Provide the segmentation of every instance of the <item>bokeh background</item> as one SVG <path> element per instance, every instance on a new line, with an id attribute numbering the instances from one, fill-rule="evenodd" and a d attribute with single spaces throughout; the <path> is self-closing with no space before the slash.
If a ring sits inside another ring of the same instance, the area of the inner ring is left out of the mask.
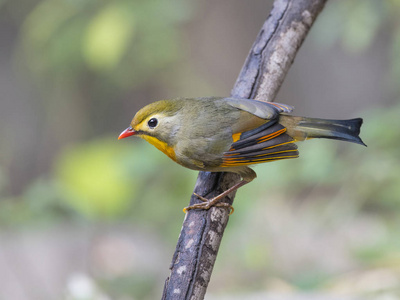
<path id="1" fill-rule="evenodd" d="M 184 216 L 182 209 L 189 201 L 197 174 L 175 164 L 152 146 L 139 139 L 117 140 L 119 133 L 128 126 L 135 112 L 144 105 L 163 98 L 229 95 L 246 56 L 272 5 L 272 1 L 212 0 L 0 0 L 0 299 L 28 300 L 67 299 L 75 300 L 132 299 L 159 299 Z M 400 299 L 400 92 L 400 0 L 330 0 L 312 29 L 297 57 L 276 100 L 295 106 L 296 114 L 326 118 L 365 118 L 361 136 L 369 148 L 335 141 L 312 140 L 300 145 L 301 159 L 257 166 L 258 179 L 239 191 L 235 203 L 235 212 L 230 218 L 206 299 Z"/>

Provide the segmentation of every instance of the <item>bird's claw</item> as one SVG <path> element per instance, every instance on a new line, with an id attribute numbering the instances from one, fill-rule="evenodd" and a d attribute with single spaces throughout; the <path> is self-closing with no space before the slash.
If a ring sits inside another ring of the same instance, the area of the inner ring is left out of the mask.
<path id="1" fill-rule="evenodd" d="M 207 210 L 214 206 L 217 207 L 224 207 L 229 209 L 229 215 L 231 215 L 234 211 L 234 210 L 233 206 L 227 203 L 216 202 L 220 199 L 215 199 L 217 198 L 208 199 L 196 193 L 193 194 L 200 199 L 204 203 L 198 203 L 184 208 L 182 212 L 186 213 L 190 210 L 195 209 L 200 209 Z"/>

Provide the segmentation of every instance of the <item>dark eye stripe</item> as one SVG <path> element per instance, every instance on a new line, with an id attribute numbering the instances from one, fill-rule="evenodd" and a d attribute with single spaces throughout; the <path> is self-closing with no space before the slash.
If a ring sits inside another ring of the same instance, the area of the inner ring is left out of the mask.
<path id="1" fill-rule="evenodd" d="M 148 122 L 148 126 L 151 128 L 153 128 L 157 126 L 158 122 L 159 121 L 155 118 L 151 118 Z"/>

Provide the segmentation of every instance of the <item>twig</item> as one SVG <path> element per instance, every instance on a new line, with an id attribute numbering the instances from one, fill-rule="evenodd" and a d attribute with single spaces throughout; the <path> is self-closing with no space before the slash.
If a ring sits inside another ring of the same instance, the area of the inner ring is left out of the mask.
<path id="1" fill-rule="evenodd" d="M 310 28 L 327 0 L 275 0 L 273 8 L 268 18 L 264 24 L 252 47 L 233 89 L 231 95 L 235 97 L 273 101 L 295 57 Z M 167 300 L 173 299 L 180 300 L 184 299 L 199 300 L 204 298 L 225 228 L 229 218 L 227 209 L 214 207 L 207 211 L 201 210 L 191 210 L 186 214 L 170 268 L 172 274 L 166 279 L 162 299 Z M 225 190 L 239 180 L 238 175 L 231 173 L 220 173 L 200 172 L 197 181 L 194 192 L 211 198 Z M 225 198 L 224 202 L 232 204 L 235 195 L 234 191 L 230 196 Z M 192 195 L 190 205 L 199 202 L 198 198 Z"/>

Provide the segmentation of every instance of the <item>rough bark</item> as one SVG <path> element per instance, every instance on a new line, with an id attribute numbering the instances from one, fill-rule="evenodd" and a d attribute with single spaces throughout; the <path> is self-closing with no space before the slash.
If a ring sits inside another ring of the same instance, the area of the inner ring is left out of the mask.
<path id="1" fill-rule="evenodd" d="M 237 97 L 273 101 L 293 61 L 296 54 L 313 23 L 325 4 L 326 0 L 275 0 L 273 8 L 268 18 L 262 27 L 253 45 L 230 95 Z M 191 210 L 186 214 L 175 252 L 170 266 L 171 274 L 166 280 L 162 299 L 188 299 L 195 300 L 204 298 L 225 228 L 229 219 L 228 210 L 223 208 L 214 207 L 207 211 L 201 210 Z M 220 173 L 200 172 L 193 192 L 209 198 L 218 195 L 239 180 L 238 175 L 230 173 Z M 235 195 L 234 191 L 230 196 L 225 198 L 224 202 L 232 204 Z M 198 203 L 199 199 L 192 194 L 190 205 Z"/>

